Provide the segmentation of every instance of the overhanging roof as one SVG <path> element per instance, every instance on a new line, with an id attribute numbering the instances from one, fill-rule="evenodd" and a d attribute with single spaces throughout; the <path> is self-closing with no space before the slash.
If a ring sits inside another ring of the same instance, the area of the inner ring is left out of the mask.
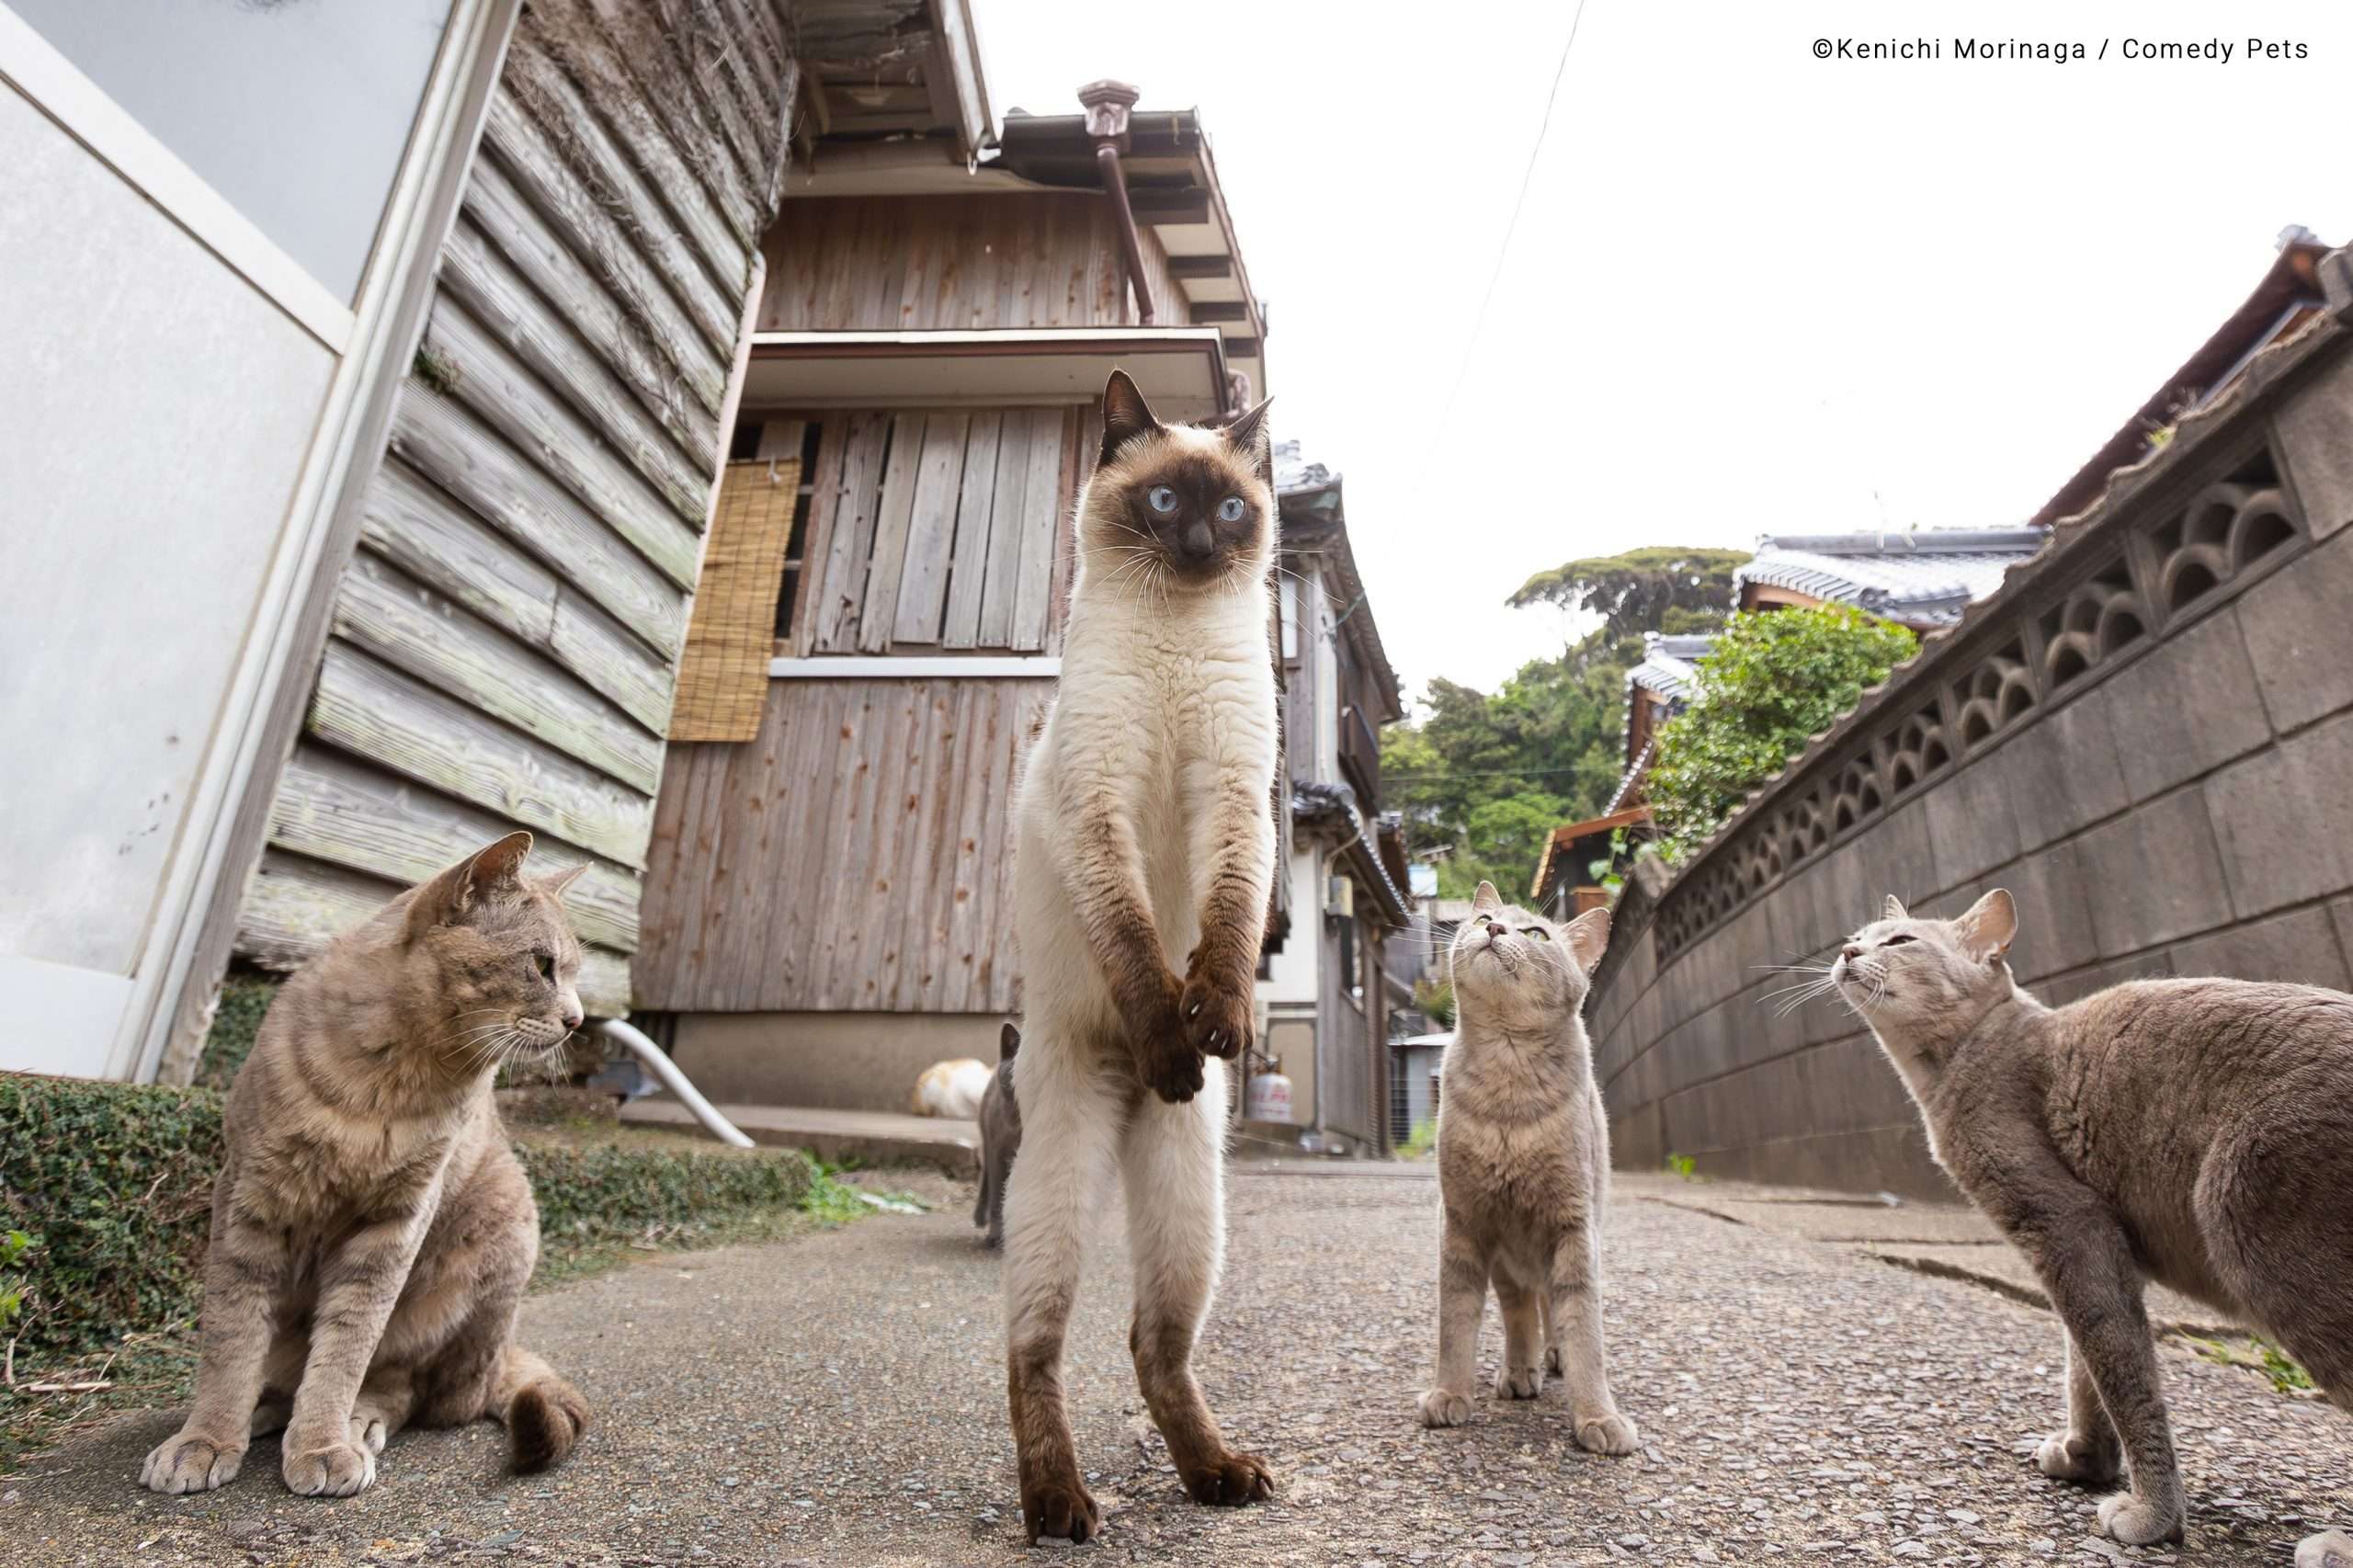
<path id="1" fill-rule="evenodd" d="M 2017 529 L 1876 530 L 1845 534 L 1765 536 L 1753 557 L 1733 574 L 1736 594 L 1753 583 L 1781 587 L 1814 599 L 1853 604 L 1872 613 L 1924 629 L 1956 622 L 1968 604 L 1996 591 L 2008 569 L 2036 555 L 2049 536 L 2046 528 L 2029 527 Z"/>
<path id="2" fill-rule="evenodd" d="M 1649 821 L 1652 815 L 1646 805 L 1613 812 L 1603 816 L 1557 827 L 1548 838 L 1531 886 L 1531 897 L 1541 898 L 1557 853 L 1567 850 L 1582 838 Z"/>
<path id="3" fill-rule="evenodd" d="M 1273 453 L 1283 551 L 1322 555 L 1343 602 L 1340 623 L 1360 660 L 1373 672 L 1385 704 L 1384 720 L 1391 722 L 1403 718 L 1404 707 L 1398 680 L 1382 644 L 1354 557 L 1347 528 L 1342 477 L 1323 464 L 1303 461 L 1298 442 L 1276 442 Z"/>
<path id="4" fill-rule="evenodd" d="M 969 0 L 795 0 L 790 8 L 791 34 L 802 77 L 799 132 L 803 139 L 834 142 L 916 138 L 945 144 L 964 165 L 995 142 L 993 114 L 982 69 L 980 46 Z"/>
<path id="5" fill-rule="evenodd" d="M 800 332 L 755 334 L 743 396 L 744 407 L 943 407 L 967 404 L 1076 403 L 1098 398 L 1112 369 L 1127 369 L 1157 413 L 1173 420 L 1214 416 L 1222 407 L 1226 364 L 1220 335 L 1211 327 L 1132 327 L 900 332 Z"/>

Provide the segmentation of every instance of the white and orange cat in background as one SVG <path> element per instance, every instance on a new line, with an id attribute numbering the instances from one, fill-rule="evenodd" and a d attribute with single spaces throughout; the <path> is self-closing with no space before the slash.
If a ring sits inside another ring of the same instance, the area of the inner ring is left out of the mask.
<path id="1" fill-rule="evenodd" d="M 949 1059 L 934 1063 L 919 1076 L 911 1094 L 910 1108 L 915 1115 L 964 1120 L 974 1119 L 994 1073 L 992 1068 L 975 1059 Z"/>

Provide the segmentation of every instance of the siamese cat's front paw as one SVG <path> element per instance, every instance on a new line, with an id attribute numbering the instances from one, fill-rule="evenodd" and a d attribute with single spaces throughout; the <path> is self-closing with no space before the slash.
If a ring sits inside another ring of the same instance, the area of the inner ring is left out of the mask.
<path id="1" fill-rule="evenodd" d="M 1188 1042 L 1199 1054 L 1230 1060 L 1240 1056 L 1253 1042 L 1255 1021 L 1255 999 L 1250 984 L 1236 986 L 1213 979 L 1198 969 L 1185 984 L 1179 1009 Z"/>
<path id="2" fill-rule="evenodd" d="M 142 1483 L 150 1490 L 171 1495 L 215 1490 L 238 1475 L 245 1450 L 245 1444 L 231 1445 L 183 1430 L 151 1451 L 142 1465 Z"/>
<path id="3" fill-rule="evenodd" d="M 1495 1387 L 1496 1397 L 1500 1399 L 1528 1400 L 1537 1398 L 1541 1391 L 1543 1374 L 1540 1368 L 1506 1369 L 1498 1376 Z"/>
<path id="4" fill-rule="evenodd" d="M 2051 1478 L 2097 1485 L 2114 1483 L 2121 1473 L 2120 1451 L 2114 1444 L 2102 1444 L 2081 1435 L 2060 1431 L 2042 1441 L 2035 1454 L 2035 1464 L 2041 1473 Z"/>
<path id="5" fill-rule="evenodd" d="M 1428 1391 L 1420 1396 L 1418 1403 L 1419 1414 L 1425 1426 L 1431 1427 L 1450 1427 L 1467 1424 L 1471 1418 L 1472 1407 L 1470 1399 L 1464 1394 L 1441 1388 Z"/>
<path id="6" fill-rule="evenodd" d="M 1024 1483 L 1022 1499 L 1024 1522 L 1029 1544 L 1035 1546 L 1041 1538 L 1063 1539 L 1079 1545 L 1100 1533 L 1100 1514 L 1095 1501 L 1074 1472 L 1066 1480 Z"/>
<path id="7" fill-rule="evenodd" d="M 2184 1520 L 2178 1508 L 2168 1512 L 2143 1497 L 2129 1492 L 2107 1497 L 2098 1506 L 2098 1517 L 2101 1529 L 2112 1539 L 2126 1545 L 2143 1545 L 2165 1541 L 2178 1541 L 2183 1539 Z"/>
<path id="8" fill-rule="evenodd" d="M 1616 1411 L 1608 1411 L 1599 1415 L 1579 1416 L 1574 1423 L 1574 1438 L 1579 1447 L 1592 1452 L 1613 1456 L 1622 1456 L 1634 1453 L 1640 1445 L 1638 1430 L 1631 1422 Z"/>
<path id="9" fill-rule="evenodd" d="M 1187 1103 L 1202 1091 L 1206 1081 L 1203 1057 L 1178 1034 L 1162 1038 L 1144 1047 L 1142 1055 L 1142 1076 L 1147 1086 L 1168 1103 Z"/>
<path id="10" fill-rule="evenodd" d="M 289 1490 L 304 1496 L 352 1496 L 369 1486 L 376 1478 L 376 1457 L 365 1447 L 345 1440 L 303 1449 L 290 1442 L 283 1459 L 282 1476 Z"/>

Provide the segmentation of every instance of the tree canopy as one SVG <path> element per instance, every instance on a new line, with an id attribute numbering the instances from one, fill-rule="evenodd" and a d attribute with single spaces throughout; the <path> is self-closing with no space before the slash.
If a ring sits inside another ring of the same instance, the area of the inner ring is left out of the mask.
<path id="1" fill-rule="evenodd" d="M 1654 759 L 1643 787 L 1665 854 L 1677 860 L 1708 837 L 1744 799 L 1808 742 L 1856 706 L 1864 688 L 1880 681 L 1917 645 L 1912 631 L 1847 606 L 1733 614 L 1699 666 L 1699 685 L 1687 709 L 1659 729 Z"/>
<path id="2" fill-rule="evenodd" d="M 1608 557 L 1575 560 L 1532 576 L 1508 599 L 1514 608 L 1545 602 L 1601 616 L 1601 631 L 1612 641 L 1649 631 L 1672 631 L 1665 619 L 1674 609 L 1720 618 L 1734 601 L 1732 574 L 1751 558 L 1747 551 L 1660 546 L 1642 548 Z"/>

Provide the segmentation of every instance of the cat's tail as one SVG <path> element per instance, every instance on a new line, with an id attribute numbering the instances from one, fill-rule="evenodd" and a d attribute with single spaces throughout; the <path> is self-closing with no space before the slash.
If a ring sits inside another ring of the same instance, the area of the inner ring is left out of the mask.
<path id="1" fill-rule="evenodd" d="M 494 1410 L 508 1430 L 513 1468 L 519 1473 L 536 1472 L 564 1461 L 591 1421 L 584 1397 L 538 1355 L 510 1343 L 505 1349 L 497 1381 Z"/>

